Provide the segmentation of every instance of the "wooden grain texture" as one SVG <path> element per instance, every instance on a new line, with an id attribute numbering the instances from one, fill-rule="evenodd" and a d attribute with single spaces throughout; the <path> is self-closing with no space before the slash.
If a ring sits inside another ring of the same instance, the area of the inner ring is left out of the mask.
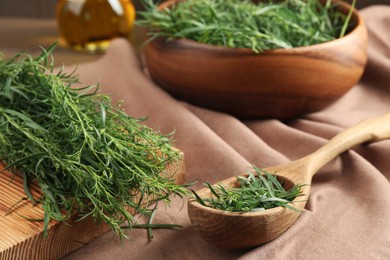
<path id="1" fill-rule="evenodd" d="M 226 112 L 241 117 L 262 117 L 289 118 L 319 110 L 329 105 L 339 98 L 357 83 L 363 73 L 367 59 L 367 34 L 364 22 L 356 10 L 351 19 L 357 23 L 356 27 L 344 37 L 336 40 L 311 46 L 288 49 L 278 49 L 266 51 L 260 54 L 255 54 L 249 49 L 237 49 L 215 46 L 184 39 L 166 41 L 161 36 L 144 47 L 146 65 L 152 78 L 157 84 L 178 98 L 185 100 L 197 105 Z M 343 4 L 340 8 L 345 14 L 350 8 L 347 4 Z M 172 2 L 165 2 L 163 6 L 169 6 Z"/>
<path id="2" fill-rule="evenodd" d="M 190 199 L 188 205 L 188 213 L 192 223 L 206 241 L 221 247 L 231 249 L 240 249 L 253 247 L 270 241 L 276 238 L 292 225 L 300 215 L 300 212 L 295 211 L 279 207 L 260 212 L 227 212 L 203 206 L 195 201 L 194 199 Z M 312 178 L 320 168 L 338 155 L 356 145 L 368 142 L 373 142 L 390 138 L 390 113 L 385 115 L 363 121 L 355 126 L 340 133 L 333 138 L 325 145 L 313 153 L 303 158 L 285 165 L 276 166 L 267 168 L 265 170 L 281 178 L 287 179 L 288 186 L 295 184 L 309 184 L 302 187 L 304 196 L 298 197 L 293 201 L 293 206 L 300 210 L 304 210 L 310 191 L 310 186 Z M 222 185 L 229 186 L 233 186 L 237 185 L 237 181 L 236 177 L 231 177 L 221 182 Z M 210 190 L 205 188 L 197 192 L 200 197 L 212 197 Z"/>
<path id="3" fill-rule="evenodd" d="M 16 206 L 9 210 L 15 203 L 26 197 L 24 192 L 22 179 L 18 176 L 13 176 L 7 171 L 2 171 L 5 165 L 0 165 L 0 260 L 19 259 L 58 259 L 92 241 L 110 230 L 106 224 L 98 225 L 90 218 L 78 222 L 64 223 L 60 223 L 52 221 L 50 224 L 47 238 L 43 237 L 43 222 L 34 222 L 26 220 L 22 216 L 31 218 L 42 219 L 43 215 L 43 208 L 39 205 L 35 206 L 28 200 L 24 200 Z M 182 160 L 176 164 L 168 165 L 167 170 L 171 173 L 175 173 L 175 178 L 177 183 L 184 183 L 185 172 L 184 157 L 182 153 Z M 39 187 L 32 185 L 31 189 L 33 196 L 39 196 L 40 192 Z"/>

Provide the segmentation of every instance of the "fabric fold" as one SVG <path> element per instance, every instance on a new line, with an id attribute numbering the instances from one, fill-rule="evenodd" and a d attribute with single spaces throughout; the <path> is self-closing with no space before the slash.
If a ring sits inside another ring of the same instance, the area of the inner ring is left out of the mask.
<path id="1" fill-rule="evenodd" d="M 126 112 L 133 116 L 140 117 L 149 116 L 144 123 L 164 133 L 174 131 L 175 145 L 185 153 L 188 182 L 199 181 L 194 187 L 199 189 L 205 181 L 215 182 L 242 173 L 253 163 L 260 167 L 264 167 L 288 162 L 312 153 L 339 132 L 367 118 L 390 112 L 390 29 L 390 7 L 374 6 L 361 11 L 368 27 L 369 35 L 368 64 L 364 75 L 360 82 L 340 99 L 326 109 L 291 120 L 264 119 L 244 121 L 225 114 L 197 107 L 177 100 L 159 88 L 144 72 L 136 54 L 130 45 L 124 40 L 115 40 L 107 54 L 97 62 L 81 64 L 77 70 L 83 84 L 92 84 L 100 80 L 102 91 L 111 94 L 114 100 L 123 99 Z M 176 223 L 185 226 L 179 230 L 154 230 L 154 241 L 148 243 L 146 231 L 136 229 L 128 233 L 134 238 L 122 244 L 109 233 L 70 255 L 66 259 L 262 259 L 390 259 L 390 162 L 388 158 L 390 151 L 390 139 L 375 143 L 359 145 L 328 163 L 314 177 L 307 209 L 289 229 L 279 237 L 267 244 L 244 251 L 230 251 L 217 248 L 204 241 L 192 226 L 186 213 L 186 202 L 178 198 L 173 199 L 171 207 L 161 207 L 155 217 L 154 223 Z"/>

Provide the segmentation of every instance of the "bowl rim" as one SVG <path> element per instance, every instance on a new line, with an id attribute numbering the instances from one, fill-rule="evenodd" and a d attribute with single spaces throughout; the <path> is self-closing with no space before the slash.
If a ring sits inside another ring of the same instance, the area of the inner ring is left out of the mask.
<path id="1" fill-rule="evenodd" d="M 194 197 L 189 197 L 187 201 L 188 205 L 188 211 L 191 211 L 190 207 L 192 207 L 202 211 L 212 213 L 212 214 L 224 217 L 254 217 L 265 216 L 270 214 L 275 213 L 286 211 L 290 211 L 290 210 L 297 214 L 300 214 L 304 211 L 295 211 L 282 206 L 279 206 L 259 211 L 227 211 L 219 209 L 214 208 L 200 204 Z M 305 207 L 309 197 L 311 186 L 310 184 L 308 185 L 303 185 L 302 190 L 302 196 L 298 196 L 288 203 L 288 205 L 293 207 L 297 206 L 297 210 L 301 206 Z M 199 194 L 207 193 L 207 194 L 211 195 L 211 192 L 205 187 L 195 191 Z M 227 184 L 224 182 L 229 182 L 238 177 L 236 176 L 232 176 L 222 182 L 217 182 L 221 184 Z M 248 176 L 247 171 L 238 176 Z M 288 179 L 287 177 L 280 175 L 278 176 Z"/>
<path id="2" fill-rule="evenodd" d="M 193 40 L 185 38 L 169 39 L 168 41 L 166 36 L 159 36 L 155 39 L 148 43 L 146 46 L 150 44 L 156 44 L 156 42 L 167 44 L 175 44 L 180 46 L 184 48 L 189 48 L 203 50 L 222 52 L 230 53 L 243 54 L 253 55 L 276 54 L 293 54 L 299 52 L 313 51 L 319 48 L 329 48 L 334 45 L 339 44 L 355 36 L 358 31 L 362 30 L 366 31 L 366 26 L 364 20 L 360 14 L 360 12 L 354 7 L 352 14 L 352 20 L 356 21 L 356 24 L 354 28 L 346 34 L 340 38 L 325 42 L 307 46 L 302 46 L 290 48 L 282 48 L 268 49 L 263 51 L 259 53 L 255 53 L 252 49 L 248 48 L 232 48 L 224 46 L 220 46 L 211 44 L 203 43 Z M 348 3 L 342 0 L 330 0 L 333 2 L 338 4 L 341 9 L 348 13 L 348 12 L 352 6 Z M 184 0 L 166 0 L 159 5 L 158 9 L 166 8 L 175 3 L 181 2 Z"/>

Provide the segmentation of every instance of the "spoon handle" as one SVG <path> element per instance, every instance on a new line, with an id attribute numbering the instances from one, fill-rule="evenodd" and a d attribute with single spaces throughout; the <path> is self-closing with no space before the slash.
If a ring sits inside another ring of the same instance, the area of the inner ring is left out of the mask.
<path id="1" fill-rule="evenodd" d="M 340 154 L 356 145 L 366 142 L 374 142 L 390 138 L 390 113 L 377 117 L 365 120 L 350 128 L 340 133 L 334 137 L 325 145 L 313 153 L 302 159 L 310 160 L 310 168 L 309 172 L 313 175 L 323 166 L 331 160 Z"/>

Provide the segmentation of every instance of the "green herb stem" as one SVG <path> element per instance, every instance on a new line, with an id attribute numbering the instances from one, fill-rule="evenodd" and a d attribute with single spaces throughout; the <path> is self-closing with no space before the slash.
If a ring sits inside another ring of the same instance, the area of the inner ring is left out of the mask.
<path id="1" fill-rule="evenodd" d="M 225 187 L 219 184 L 213 186 L 208 183 L 204 185 L 209 188 L 213 196 L 209 198 L 202 198 L 192 190 L 194 197 L 201 205 L 225 211 L 238 212 L 251 212 L 260 211 L 280 206 L 299 211 L 290 204 L 297 197 L 303 195 L 301 189 L 302 185 L 296 185 L 286 191 L 282 183 L 280 183 L 277 178 L 266 171 L 254 166 L 253 167 L 255 174 L 250 171 L 248 177 L 239 176 L 237 179 L 240 185 L 236 188 L 230 187 Z"/>
<path id="2" fill-rule="evenodd" d="M 126 114 L 120 106 L 113 106 L 108 95 L 100 94 L 98 86 L 76 87 L 79 78 L 73 74 L 68 74 L 61 71 L 55 74 L 51 54 L 56 45 L 52 45 L 39 56 L 34 58 L 26 54 L 19 54 L 7 60 L 0 60 L 0 160 L 5 162 L 8 170 L 23 177 L 26 195 L 31 200 L 41 204 L 44 210 L 44 224 L 46 233 L 50 220 L 66 221 L 75 213 L 82 219 L 91 215 L 97 222 L 106 222 L 121 238 L 126 236 L 121 226 L 125 223 L 132 224 L 136 222 L 131 210 L 149 217 L 152 212 L 148 207 L 160 201 L 169 204 L 171 194 L 182 196 L 188 194 L 186 187 L 176 184 L 173 174 L 166 171 L 167 163 L 174 163 L 180 159 L 180 155 L 171 145 L 171 136 L 158 133 L 142 124 L 143 119 L 134 118 Z M 28 189 L 32 182 L 36 183 L 42 191 L 42 196 L 34 199 Z"/>
<path id="3" fill-rule="evenodd" d="M 254 3 L 249 0 L 189 0 L 177 2 L 172 7 L 159 10 L 157 5 L 151 0 L 143 0 L 145 11 L 139 12 L 139 17 L 136 22 L 140 25 L 147 26 L 150 38 L 146 43 L 160 36 L 170 39 L 184 38 L 203 43 L 234 48 L 249 48 L 258 53 L 269 49 L 308 46 L 333 40 L 343 36 L 352 24 L 350 20 L 353 8 L 347 16 L 338 11 L 338 4 L 328 0 L 323 4 L 318 0 L 305 0 L 261 1 Z"/>

